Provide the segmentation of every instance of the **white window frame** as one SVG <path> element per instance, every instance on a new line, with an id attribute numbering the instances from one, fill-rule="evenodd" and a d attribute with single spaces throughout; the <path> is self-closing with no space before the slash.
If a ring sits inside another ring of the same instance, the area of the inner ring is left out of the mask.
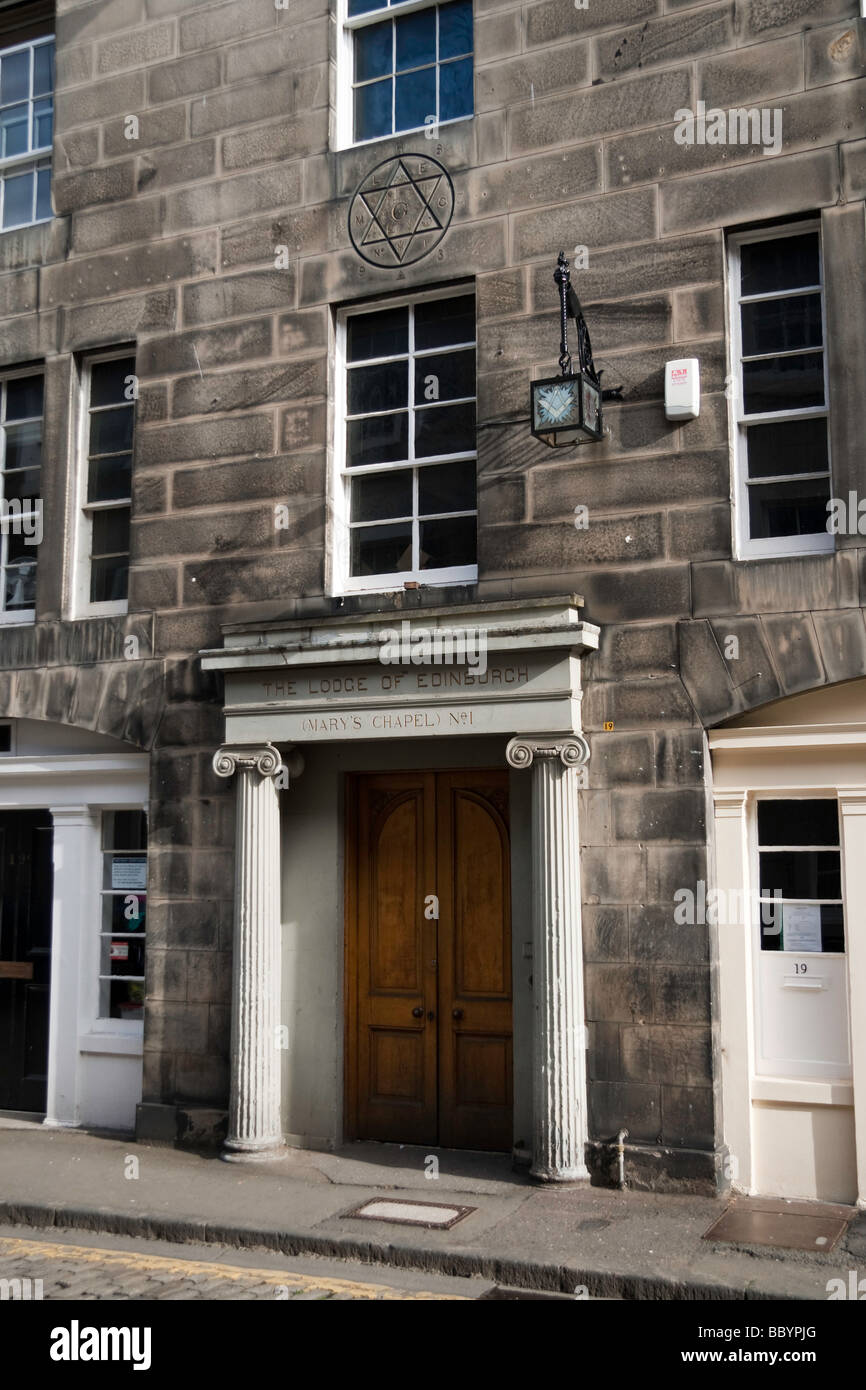
<path id="1" fill-rule="evenodd" d="M 146 976 L 114 976 L 103 974 L 101 954 L 103 940 L 116 938 L 133 939 L 144 943 L 146 969 L 148 927 L 146 922 L 144 932 L 106 932 L 103 928 L 103 903 L 107 896 L 135 896 L 134 890 L 112 890 L 103 887 L 103 872 L 106 855 L 116 853 L 122 855 L 145 854 L 146 873 L 149 877 L 149 861 L 150 819 L 148 805 L 107 804 L 98 806 L 98 876 L 95 880 L 97 909 L 95 990 L 92 1003 L 90 1025 L 93 1032 L 127 1033 L 137 1038 L 143 1034 L 143 1018 L 116 1018 L 100 1012 L 102 983 L 122 979 L 141 984 L 146 994 Z M 145 847 L 143 851 L 108 851 L 104 849 L 105 817 L 116 812 L 141 812 L 145 817 Z M 148 897 L 147 884 L 141 895 Z"/>
<path id="2" fill-rule="evenodd" d="M 335 595 L 402 592 L 406 583 L 414 582 L 433 587 L 476 583 L 478 576 L 478 564 L 390 574 L 351 576 L 351 537 L 349 523 L 350 479 L 371 472 L 389 472 L 418 467 L 414 459 L 401 463 L 389 463 L 354 469 L 346 467 L 347 417 L 347 322 L 352 316 L 434 300 L 459 298 L 470 294 L 477 299 L 474 285 L 458 285 L 343 307 L 337 313 L 336 349 L 337 401 L 331 496 L 331 542 L 329 546 L 330 592 Z M 423 467 L 441 462 L 468 462 L 477 470 L 477 449 L 463 453 L 438 456 L 424 461 Z M 411 396 L 412 372 L 410 367 L 410 398 L 408 404 L 410 420 L 410 455 L 413 451 L 415 406 Z M 477 335 L 472 343 L 452 345 L 449 349 L 477 347 Z M 478 516 L 477 505 L 473 512 L 448 513 L 455 518 L 472 514 Z M 477 375 L 475 395 L 448 404 L 477 400 Z M 409 350 L 410 364 L 414 354 L 414 344 L 410 336 Z M 371 359 L 371 363 L 392 360 L 387 358 Z"/>
<path id="3" fill-rule="evenodd" d="M 810 555 L 833 552 L 836 538 L 828 531 L 808 535 L 752 539 L 750 535 L 746 425 L 822 418 L 827 420 L 828 443 L 829 496 L 833 495 L 832 459 L 829 426 L 830 407 L 824 259 L 820 220 L 810 220 L 732 235 L 728 240 L 727 262 L 730 335 L 729 340 L 728 380 L 732 389 L 728 389 L 731 449 L 733 546 L 735 559 L 780 558 L 792 555 Z M 740 249 L 744 244 L 768 241 L 799 235 L 813 231 L 818 235 L 819 257 L 819 284 L 811 287 L 799 287 L 794 294 L 820 291 L 825 405 L 796 410 L 743 415 L 742 346 L 740 311 Z M 791 474 L 790 480 L 802 481 L 826 476 L 819 472 Z M 787 481 L 787 477 L 770 481 Z"/>
<path id="4" fill-rule="evenodd" d="M 44 448 L 45 392 L 46 380 L 44 366 L 36 363 L 31 367 L 0 371 L 0 390 L 8 380 L 41 375 L 43 383 L 43 407 L 41 419 L 43 426 L 42 444 Z M 0 627 L 33 624 L 36 619 L 36 609 L 9 610 L 0 607 Z M 5 498 L 5 467 L 6 437 L 5 428 L 0 428 L 0 487 Z M 6 559 L 8 539 L 5 534 L 0 536 L 0 581 L 5 587 L 6 569 Z M 40 501 L 43 490 L 41 471 L 44 466 L 44 451 L 40 463 Z M 34 552 L 37 562 L 37 585 L 39 577 L 38 557 L 36 553 L 39 547 L 34 547 Z M 0 597 L 0 603 L 5 603 L 5 592 Z M 3 423 L 5 427 L 5 412 Z"/>
<path id="5" fill-rule="evenodd" d="M 25 172 L 29 169 L 38 170 L 47 167 L 51 172 L 53 140 L 51 144 L 30 149 L 26 153 L 0 159 L 0 235 L 30 226 L 41 225 L 53 218 L 53 211 L 46 217 L 40 218 L 34 217 L 28 221 L 3 227 L 3 219 L 5 196 L 5 181 L 7 173 Z M 55 46 L 55 61 L 56 57 L 55 35 L 47 35 L 5 48 L 0 47 L 0 59 L 23 50 L 32 50 L 50 43 Z M 52 88 L 52 131 L 56 122 L 55 92 Z M 28 98 L 28 106 L 32 107 L 33 98 Z M 36 189 L 34 184 L 34 213 L 35 209 Z"/>
<path id="6" fill-rule="evenodd" d="M 131 513 L 131 498 L 95 504 L 87 502 L 91 370 L 94 365 L 107 361 L 136 357 L 135 345 L 130 343 L 127 347 L 86 354 L 80 367 L 76 459 L 74 550 L 72 576 L 71 617 L 123 615 L 128 612 L 128 598 L 95 603 L 90 601 L 90 573 L 92 538 L 92 513 L 96 510 L 129 508 Z"/>
<path id="7" fill-rule="evenodd" d="M 386 140 L 401 140 L 420 131 L 437 133 L 440 129 L 474 118 L 475 37 L 473 16 L 473 111 L 469 114 L 436 123 L 388 133 L 365 140 L 356 140 L 354 133 L 354 35 L 357 30 L 388 19 L 426 9 L 436 8 L 449 0 L 404 0 L 400 3 L 385 5 L 371 12 L 351 17 L 348 12 L 348 0 L 337 0 L 335 136 L 334 148 L 338 150 L 380 143 Z"/>

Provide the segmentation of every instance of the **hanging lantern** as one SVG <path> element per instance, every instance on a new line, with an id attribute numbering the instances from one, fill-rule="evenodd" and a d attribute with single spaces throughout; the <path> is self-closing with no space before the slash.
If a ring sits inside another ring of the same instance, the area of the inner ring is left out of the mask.
<path id="1" fill-rule="evenodd" d="M 561 316 L 560 376 L 531 382 L 531 432 L 537 438 L 552 447 L 599 440 L 603 437 L 602 392 L 599 376 L 594 367 L 589 334 L 579 301 L 570 283 L 569 261 L 561 251 L 553 278 L 559 288 Z M 574 317 L 577 326 L 579 370 L 573 372 L 567 337 L 568 317 Z"/>

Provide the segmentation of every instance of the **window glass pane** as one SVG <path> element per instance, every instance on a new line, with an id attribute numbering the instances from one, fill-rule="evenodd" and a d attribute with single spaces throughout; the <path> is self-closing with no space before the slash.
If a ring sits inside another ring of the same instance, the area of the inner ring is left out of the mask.
<path id="1" fill-rule="evenodd" d="M 5 106 L 14 102 L 26 101 L 30 95 L 30 68 L 31 50 L 27 48 L 18 52 L 9 54 L 0 58 L 0 105 Z"/>
<path id="2" fill-rule="evenodd" d="M 351 572 L 353 576 L 399 573 L 412 569 L 412 527 L 410 522 L 397 525 L 356 528 L 351 531 Z"/>
<path id="3" fill-rule="evenodd" d="M 32 148 L 38 149 L 50 146 L 52 138 L 53 118 L 53 101 L 43 99 L 34 103 L 33 110 L 33 121 Z"/>
<path id="4" fill-rule="evenodd" d="M 145 811 L 135 810 L 103 812 L 103 835 L 102 844 L 103 850 L 147 850 L 147 820 Z"/>
<path id="5" fill-rule="evenodd" d="M 438 400 L 443 401 L 466 397 L 475 397 L 475 353 L 473 349 L 463 352 L 439 354 L 415 358 L 415 403 L 421 405 Z"/>
<path id="6" fill-rule="evenodd" d="M 52 94 L 54 87 L 54 43 L 42 44 L 34 48 L 34 67 L 33 90 L 34 96 Z"/>
<path id="7" fill-rule="evenodd" d="M 127 452 L 131 450 L 133 437 L 134 411 L 132 406 L 93 411 L 90 416 L 90 454 L 101 454 Z"/>
<path id="8" fill-rule="evenodd" d="M 6 398 L 5 417 L 7 421 L 41 417 L 43 409 L 44 378 L 40 375 L 11 378 L 6 383 Z"/>
<path id="9" fill-rule="evenodd" d="M 417 350 L 447 346 L 460 343 L 475 343 L 475 303 L 472 294 L 451 299 L 440 299 L 424 301 L 415 306 L 415 345 Z"/>
<path id="10" fill-rule="evenodd" d="M 26 153 L 28 149 L 29 107 L 26 103 L 0 111 L 0 155 L 5 158 Z"/>
<path id="11" fill-rule="evenodd" d="M 427 115 L 436 116 L 436 68 L 432 67 L 414 71 L 396 78 L 395 115 L 395 131 L 404 130 L 423 126 Z"/>
<path id="12" fill-rule="evenodd" d="M 443 465 L 425 467 L 419 470 L 419 515 L 473 510 L 476 506 L 476 480 L 474 463 L 464 461 Z"/>
<path id="13" fill-rule="evenodd" d="M 348 454 L 347 463 L 349 467 L 356 467 L 360 465 L 402 461 L 408 459 L 408 416 L 405 412 L 350 421 L 348 425 Z"/>
<path id="14" fill-rule="evenodd" d="M 427 569 L 471 565 L 476 562 L 476 517 L 469 517 L 420 522 L 420 569 Z"/>
<path id="15" fill-rule="evenodd" d="M 29 610 L 35 608 L 36 566 L 36 560 L 34 556 L 20 564 L 10 564 L 7 568 L 5 576 L 5 608 L 10 611 Z"/>
<path id="16" fill-rule="evenodd" d="M 33 421 L 20 425 L 6 425 L 6 454 L 5 465 L 7 470 L 25 468 L 38 468 L 41 463 L 42 421 Z"/>
<path id="17" fill-rule="evenodd" d="M 33 186 L 34 176 L 32 172 L 21 175 L 7 176 L 4 182 L 3 228 L 8 228 L 31 223 L 33 216 Z"/>
<path id="18" fill-rule="evenodd" d="M 396 19 L 396 70 L 401 71 L 435 62 L 436 54 L 436 15 L 435 8 L 430 8 Z M 435 106 L 430 111 L 435 115 Z"/>
<path id="19" fill-rule="evenodd" d="M 100 944 L 100 975 L 119 976 L 144 976 L 145 942 L 122 936 L 117 939 L 102 937 Z M 113 927 L 103 919 L 103 930 L 120 932 L 124 930 L 122 913 L 123 905 L 123 898 L 106 898 L 102 901 L 106 910 L 115 902 L 120 910 L 120 921 Z"/>
<path id="20" fill-rule="evenodd" d="M 144 984 L 119 980 L 102 980 L 100 984 L 100 1002 L 99 1017 L 106 1017 L 142 1020 L 144 1016 Z"/>
<path id="21" fill-rule="evenodd" d="M 388 79 L 357 88 L 355 92 L 355 139 L 360 140 L 374 139 L 392 132 L 392 80 Z"/>
<path id="22" fill-rule="evenodd" d="M 803 234 L 747 243 L 741 247 L 741 294 L 745 296 L 801 287 L 819 283 L 819 244 L 817 231 Z"/>
<path id="23" fill-rule="evenodd" d="M 461 405 L 434 407 L 416 413 L 415 454 L 418 458 L 472 451 L 475 447 L 475 403 Z"/>
<path id="24" fill-rule="evenodd" d="M 752 302 L 741 305 L 743 354 L 747 356 L 822 345 L 821 303 L 820 293 Z"/>
<path id="25" fill-rule="evenodd" d="M 826 798 L 811 798 L 791 800 L 761 800 L 757 803 L 758 819 L 758 841 L 760 846 L 783 845 L 839 845 L 839 830 L 837 801 Z"/>
<path id="26" fill-rule="evenodd" d="M 118 554 L 128 554 L 129 544 L 129 528 L 130 510 L 126 508 L 112 508 L 94 512 L 92 520 L 92 556 L 105 556 Z"/>
<path id="27" fill-rule="evenodd" d="M 51 174 L 50 167 L 45 167 L 37 170 L 37 192 L 36 215 L 37 220 L 45 220 L 51 218 L 53 214 L 51 198 Z"/>
<path id="28" fill-rule="evenodd" d="M 824 405 L 823 353 L 807 353 L 790 357 L 776 357 L 743 363 L 744 407 L 747 414 L 799 409 Z"/>
<path id="29" fill-rule="evenodd" d="M 761 904 L 761 950 L 779 951 L 796 949 L 796 943 L 786 942 L 786 912 L 789 920 L 794 906 L 783 904 Z M 815 909 L 819 916 L 821 931 L 821 951 L 844 953 L 844 917 L 842 904 L 822 904 Z"/>
<path id="30" fill-rule="evenodd" d="M 411 516 L 413 507 L 412 496 L 412 470 L 399 470 L 380 474 L 373 474 L 353 479 L 351 493 L 351 521 L 358 522 Z"/>
<path id="31" fill-rule="evenodd" d="M 102 559 L 92 559 L 91 567 L 90 603 L 96 603 L 126 600 L 128 588 L 128 556 Z"/>
<path id="32" fill-rule="evenodd" d="M 455 0 L 455 2 L 439 7 L 439 58 L 443 59 L 470 54 L 473 46 L 472 31 L 472 7 L 471 0 Z"/>
<path id="33" fill-rule="evenodd" d="M 90 407 L 97 407 L 125 401 L 126 379 L 135 373 L 135 358 L 129 357 L 93 363 L 91 367 L 90 384 Z"/>
<path id="34" fill-rule="evenodd" d="M 404 307 L 373 313 L 349 316 L 347 327 L 347 357 L 350 362 L 379 357 L 392 356 L 408 352 L 408 308 Z"/>
<path id="35" fill-rule="evenodd" d="M 348 16 L 352 17 L 370 12 L 387 6 L 387 0 L 349 0 L 348 9 Z"/>
<path id="36" fill-rule="evenodd" d="M 828 517 L 827 503 L 830 496 L 830 484 L 828 480 L 818 480 L 750 486 L 748 490 L 750 523 L 750 534 L 753 539 L 826 533 Z"/>
<path id="37" fill-rule="evenodd" d="M 760 425 L 752 425 L 747 428 L 748 474 L 749 478 L 761 478 L 800 472 L 818 472 L 828 468 L 827 423 L 824 417 L 791 421 L 781 421 Z"/>
<path id="38" fill-rule="evenodd" d="M 88 465 L 88 481 L 87 498 L 88 502 L 116 500 L 129 497 L 131 492 L 131 454 L 122 454 L 90 459 Z"/>
<path id="39" fill-rule="evenodd" d="M 440 97 L 439 116 L 442 121 L 450 120 L 471 115 L 473 111 L 473 60 L 469 58 L 443 64 L 440 69 Z"/>
<path id="40" fill-rule="evenodd" d="M 348 374 L 348 414 L 358 414 L 404 407 L 408 404 L 408 363 L 403 361 L 351 368 Z"/>
<path id="41" fill-rule="evenodd" d="M 10 527 L 7 538 L 7 556 L 10 564 L 17 564 L 28 565 L 36 560 L 36 549 L 38 518 L 28 509 L 27 515 L 18 520 L 14 530 Z"/>
<path id="42" fill-rule="evenodd" d="M 808 899 L 841 898 L 840 852 L 836 851 L 761 851 L 760 856 L 760 896 L 773 896 L 777 894 L 783 898 Z"/>
<path id="43" fill-rule="evenodd" d="M 355 57 L 355 82 L 362 82 L 390 74 L 392 70 L 393 50 L 393 25 L 391 19 L 356 32 L 354 41 Z"/>
<path id="44" fill-rule="evenodd" d="M 33 502 L 38 498 L 40 491 L 40 482 L 41 474 L 39 468 L 13 471 L 6 470 L 4 477 L 3 493 L 7 500 L 16 499 Z"/>

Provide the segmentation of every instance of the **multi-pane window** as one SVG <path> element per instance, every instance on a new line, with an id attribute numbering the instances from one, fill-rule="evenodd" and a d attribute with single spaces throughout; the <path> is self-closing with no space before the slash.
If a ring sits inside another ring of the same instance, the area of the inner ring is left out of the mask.
<path id="1" fill-rule="evenodd" d="M 403 131 L 414 130 L 473 115 L 473 28 L 471 0 L 458 0 L 417 10 L 399 2 L 389 6 L 386 0 L 349 0 L 346 33 L 352 49 L 352 128 L 354 142 L 369 141 Z M 382 10 L 388 11 L 388 18 L 381 18 Z"/>
<path id="2" fill-rule="evenodd" d="M 52 218 L 50 191 L 54 77 L 54 39 L 49 37 L 0 50 L 0 229 L 5 230 L 26 226 Z"/>
<path id="3" fill-rule="evenodd" d="M 84 541 L 86 573 L 82 575 L 84 606 L 126 601 L 128 585 L 132 457 L 135 407 L 135 356 L 125 355 L 90 359 L 85 366 L 85 412 Z"/>
<path id="4" fill-rule="evenodd" d="M 102 813 L 102 862 L 98 1014 L 99 1018 L 142 1019 L 144 1007 L 146 894 L 147 878 L 147 828 L 145 812 L 138 810 L 115 810 Z"/>
<path id="5" fill-rule="evenodd" d="M 734 383 L 733 397 L 738 461 L 738 553 L 742 555 L 781 554 L 832 548 L 827 505 L 831 492 L 822 264 L 819 228 L 803 225 L 734 238 L 732 244 Z"/>
<path id="6" fill-rule="evenodd" d="M 476 576 L 475 308 L 472 294 L 430 296 L 341 316 L 344 371 L 342 454 L 336 503 L 338 586 L 352 590 L 401 587 L 407 581 L 442 583 L 472 581 Z"/>
<path id="7" fill-rule="evenodd" d="M 828 798 L 759 800 L 757 810 L 759 870 L 762 911 L 761 949 L 766 951 L 841 953 L 845 950 L 838 807 L 836 800 Z"/>
<path id="8" fill-rule="evenodd" d="M 34 618 L 38 546 L 42 538 L 41 466 L 42 458 L 43 374 L 32 373 L 11 375 L 0 380 L 0 520 L 0 573 L 0 623 L 30 621 Z"/>

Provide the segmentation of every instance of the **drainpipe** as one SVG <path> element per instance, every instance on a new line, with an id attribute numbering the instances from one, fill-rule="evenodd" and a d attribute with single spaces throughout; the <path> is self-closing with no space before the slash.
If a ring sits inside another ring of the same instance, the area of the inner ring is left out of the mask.
<path id="1" fill-rule="evenodd" d="M 618 1169 L 618 1186 L 620 1191 L 625 1190 L 626 1186 L 624 1163 L 624 1140 L 628 1137 L 629 1131 L 624 1128 L 618 1132 L 617 1139 Z"/>

